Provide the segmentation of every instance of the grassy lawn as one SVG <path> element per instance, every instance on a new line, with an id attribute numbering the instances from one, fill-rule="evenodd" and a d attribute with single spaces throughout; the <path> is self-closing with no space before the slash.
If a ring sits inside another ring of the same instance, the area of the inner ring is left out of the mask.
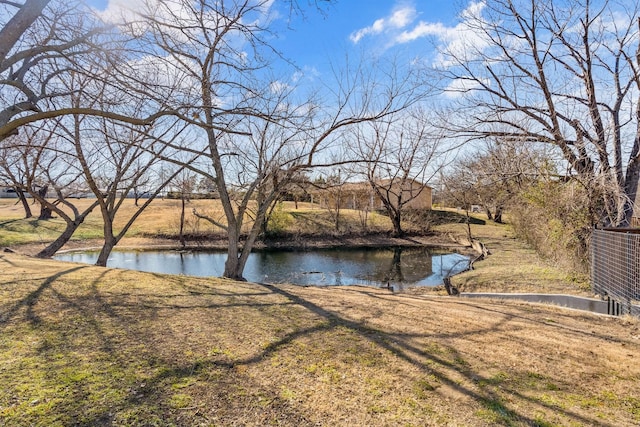
<path id="1" fill-rule="evenodd" d="M 578 426 L 603 425 L 630 426 L 640 424 L 640 364 L 640 327 L 634 319 L 603 317 L 541 305 L 484 302 L 425 295 L 392 294 L 384 290 L 357 287 L 323 288 L 266 285 L 143 273 L 33 259 L 15 254 L 0 254 L 0 406 L 0 424 L 9 426 L 124 425 L 284 425 L 403 426 L 446 425 Z"/>
<path id="2" fill-rule="evenodd" d="M 21 205 L 15 205 L 15 199 L 0 199 L 0 246 L 12 246 L 29 243 L 43 243 L 55 239 L 64 228 L 66 223 L 59 218 L 40 222 L 37 218 L 39 208 L 36 204 L 31 207 L 36 218 L 24 219 L 24 214 Z M 180 209 L 180 200 L 163 200 L 159 199 L 152 202 L 151 206 L 142 213 L 128 233 L 127 237 L 134 237 L 164 235 L 177 235 L 179 227 Z M 95 208 L 72 237 L 77 241 L 102 238 L 102 220 L 99 208 Z M 136 208 L 132 199 L 127 199 L 116 217 L 115 225 L 117 230 L 130 218 Z M 217 215 L 206 201 L 194 201 L 189 206 L 189 214 L 194 207 L 213 215 Z M 197 228 L 204 232 L 211 232 L 213 227 L 197 223 L 191 218 L 188 231 L 192 232 Z M 72 202 L 81 210 L 86 209 L 94 199 L 79 199 Z"/>
<path id="3" fill-rule="evenodd" d="M 284 202 L 281 209 L 275 214 L 279 217 L 276 224 L 278 231 L 294 235 L 311 235 L 326 234 L 339 235 L 356 232 L 386 232 L 391 230 L 391 224 L 387 217 L 374 212 L 367 214 L 366 229 L 363 224 L 364 220 L 358 211 L 342 210 L 339 223 L 340 231 L 335 231 L 335 222 L 328 210 L 306 203 L 299 203 L 297 209 L 293 202 Z M 64 221 L 60 218 L 44 221 L 37 220 L 38 205 L 31 206 L 36 218 L 25 219 L 22 207 L 16 203 L 16 199 L 0 199 L 0 246 L 12 246 L 30 243 L 42 243 L 54 240 L 64 228 Z M 127 238 L 152 237 L 177 237 L 179 232 L 180 210 L 180 200 L 156 199 L 138 218 L 127 234 Z M 221 230 L 194 216 L 192 212 L 194 209 L 224 223 L 224 216 L 220 203 L 215 200 L 193 200 L 187 204 L 186 211 L 185 233 L 199 235 L 221 234 Z M 74 234 L 73 239 L 77 241 L 92 239 L 99 239 L 102 235 L 102 221 L 99 209 L 96 208 Z M 121 227 L 132 215 L 136 209 L 133 199 L 126 199 L 116 217 L 115 228 Z M 93 199 L 80 199 L 72 201 L 80 210 L 92 204 Z M 252 226 L 249 218 L 245 228 Z"/>
<path id="4" fill-rule="evenodd" d="M 550 262 L 540 258 L 536 252 L 523 242 L 515 238 L 509 226 L 490 222 L 480 222 L 481 216 L 475 215 L 476 223 L 471 225 L 472 236 L 483 242 L 492 253 L 486 259 L 474 264 L 474 269 L 454 277 L 452 281 L 462 292 L 521 292 L 554 293 L 582 295 L 591 295 L 588 275 L 566 270 Z M 466 224 L 454 223 L 446 223 L 435 226 L 437 231 L 459 235 L 466 235 Z"/>
<path id="5" fill-rule="evenodd" d="M 640 321 L 629 317 L 614 318 L 536 304 L 459 299 L 430 293 L 393 294 L 386 290 L 362 287 L 319 288 L 232 282 L 220 279 L 152 274 L 35 259 L 19 254 L 0 253 L 0 424 L 14 426 L 110 426 L 276 425 L 399 426 L 634 426 L 640 424 Z M 487 223 L 476 217 L 471 232 L 488 246 L 492 254 L 470 271 L 454 277 L 453 283 L 463 291 L 523 291 L 589 294 L 586 277 L 561 270 L 543 260 L 513 236 L 508 226 Z M 61 221 L 24 220 L 12 201 L 0 200 L 0 245 L 23 249 L 52 239 Z M 160 200 L 137 221 L 128 243 L 143 245 L 174 234 L 178 213 L 178 201 Z M 334 235 L 334 222 L 328 212 L 309 206 L 284 206 L 279 223 L 290 236 Z M 444 243 L 446 233 L 464 235 L 466 227 L 454 212 L 435 212 L 432 227 L 437 233 L 424 239 Z M 77 245 L 87 244 L 100 234 L 100 215 L 95 211 L 75 237 Z M 341 219 L 343 232 L 362 232 L 362 217 L 348 210 Z M 367 219 L 368 231 L 386 232 L 390 226 L 386 218 L 374 214 Z M 198 208 L 217 214 L 211 202 L 199 201 Z M 210 233 L 203 224 L 191 223 L 192 229 Z"/>

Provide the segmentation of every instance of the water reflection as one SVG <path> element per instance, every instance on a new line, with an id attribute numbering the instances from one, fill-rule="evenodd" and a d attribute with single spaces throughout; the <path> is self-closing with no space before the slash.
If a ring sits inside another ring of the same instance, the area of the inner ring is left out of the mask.
<path id="1" fill-rule="evenodd" d="M 409 248 L 393 247 L 387 248 L 332 249 L 308 251 L 297 251 L 269 250 L 252 252 L 249 258 L 245 269 L 245 276 L 250 282 L 289 283 L 304 285 L 334 286 L 360 284 L 375 286 L 393 286 L 396 291 L 411 286 L 433 286 L 441 284 L 444 277 L 466 270 L 470 258 L 456 253 L 446 253 L 427 248 Z M 222 252 L 139 251 L 113 251 L 107 264 L 112 267 L 162 273 L 181 274 L 196 276 L 219 276 L 223 273 L 226 254 Z M 97 258 L 97 252 L 75 252 L 58 255 L 56 259 L 93 264 Z"/>

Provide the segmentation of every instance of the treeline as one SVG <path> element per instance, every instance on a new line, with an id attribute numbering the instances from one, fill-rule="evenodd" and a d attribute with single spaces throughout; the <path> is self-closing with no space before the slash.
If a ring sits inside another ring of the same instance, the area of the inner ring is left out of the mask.
<path id="1" fill-rule="evenodd" d="M 525 145 L 518 142 L 501 139 L 487 140 L 483 147 L 459 158 L 453 166 L 450 173 L 443 177 L 441 183 L 440 202 L 447 205 L 471 210 L 472 206 L 479 206 L 490 221 L 510 223 L 518 237 L 522 238 L 534 247 L 538 253 L 569 269 L 583 271 L 588 270 L 588 252 L 591 230 L 603 215 L 601 198 L 594 197 L 587 185 L 574 175 L 560 173 L 562 163 L 555 152 L 542 145 Z"/>

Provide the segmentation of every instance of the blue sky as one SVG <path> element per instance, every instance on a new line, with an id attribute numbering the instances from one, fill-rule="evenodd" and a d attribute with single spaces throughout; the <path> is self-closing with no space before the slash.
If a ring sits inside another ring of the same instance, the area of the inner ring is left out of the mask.
<path id="1" fill-rule="evenodd" d="M 288 54 L 298 62 L 306 66 L 319 66 L 330 57 L 354 49 L 375 49 L 378 53 L 381 49 L 406 48 L 421 50 L 430 47 L 425 39 L 416 40 L 409 45 L 391 44 L 393 38 L 403 31 L 410 31 L 421 22 L 440 23 L 448 26 L 455 25 L 456 11 L 451 2 L 428 0 L 415 1 L 355 0 L 339 0 L 326 9 L 326 13 L 310 12 L 305 21 L 298 20 L 294 25 L 294 30 L 283 34 L 283 47 Z"/>
<path id="2" fill-rule="evenodd" d="M 330 60 L 339 62 L 347 52 L 366 52 L 372 54 L 402 50 L 416 56 L 429 57 L 433 49 L 431 40 L 441 43 L 450 44 L 455 36 L 460 8 L 479 3 L 462 3 L 454 1 L 419 0 L 336 0 L 321 12 L 308 7 L 305 20 L 298 17 L 291 24 L 291 28 L 278 32 L 279 39 L 274 43 L 283 53 L 300 67 L 309 70 L 325 70 Z M 101 10 L 118 6 L 133 7 L 141 0 L 87 0 L 90 4 Z M 276 10 L 283 7 L 283 2 L 275 0 L 273 6 Z M 307 0 L 300 0 L 300 4 L 307 6 Z M 282 24 L 287 16 L 282 12 Z"/>

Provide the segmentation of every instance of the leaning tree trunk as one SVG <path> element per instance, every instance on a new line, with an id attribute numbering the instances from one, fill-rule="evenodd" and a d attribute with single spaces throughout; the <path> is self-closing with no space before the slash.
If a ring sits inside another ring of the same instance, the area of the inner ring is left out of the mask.
<path id="1" fill-rule="evenodd" d="M 67 223 L 66 227 L 64 231 L 56 240 L 51 243 L 45 248 L 36 254 L 36 258 L 50 258 L 68 242 L 76 230 L 79 226 L 84 221 L 84 217 L 79 221 L 74 221 L 70 223 Z"/>
<path id="2" fill-rule="evenodd" d="M 17 187 L 15 187 L 16 193 L 22 205 L 25 212 L 25 218 L 27 219 L 32 217 L 33 215 L 26 197 L 25 192 L 21 189 Z"/>
<path id="3" fill-rule="evenodd" d="M 86 218 L 94 209 L 98 205 L 98 201 L 96 201 L 91 205 L 81 214 L 73 207 L 74 214 L 74 218 L 72 219 L 68 216 L 58 207 L 54 204 L 50 204 L 50 208 L 56 212 L 59 216 L 65 220 L 66 227 L 63 233 L 54 241 L 45 248 L 35 255 L 39 258 L 50 258 L 68 242 L 79 226 L 83 223 Z"/>

